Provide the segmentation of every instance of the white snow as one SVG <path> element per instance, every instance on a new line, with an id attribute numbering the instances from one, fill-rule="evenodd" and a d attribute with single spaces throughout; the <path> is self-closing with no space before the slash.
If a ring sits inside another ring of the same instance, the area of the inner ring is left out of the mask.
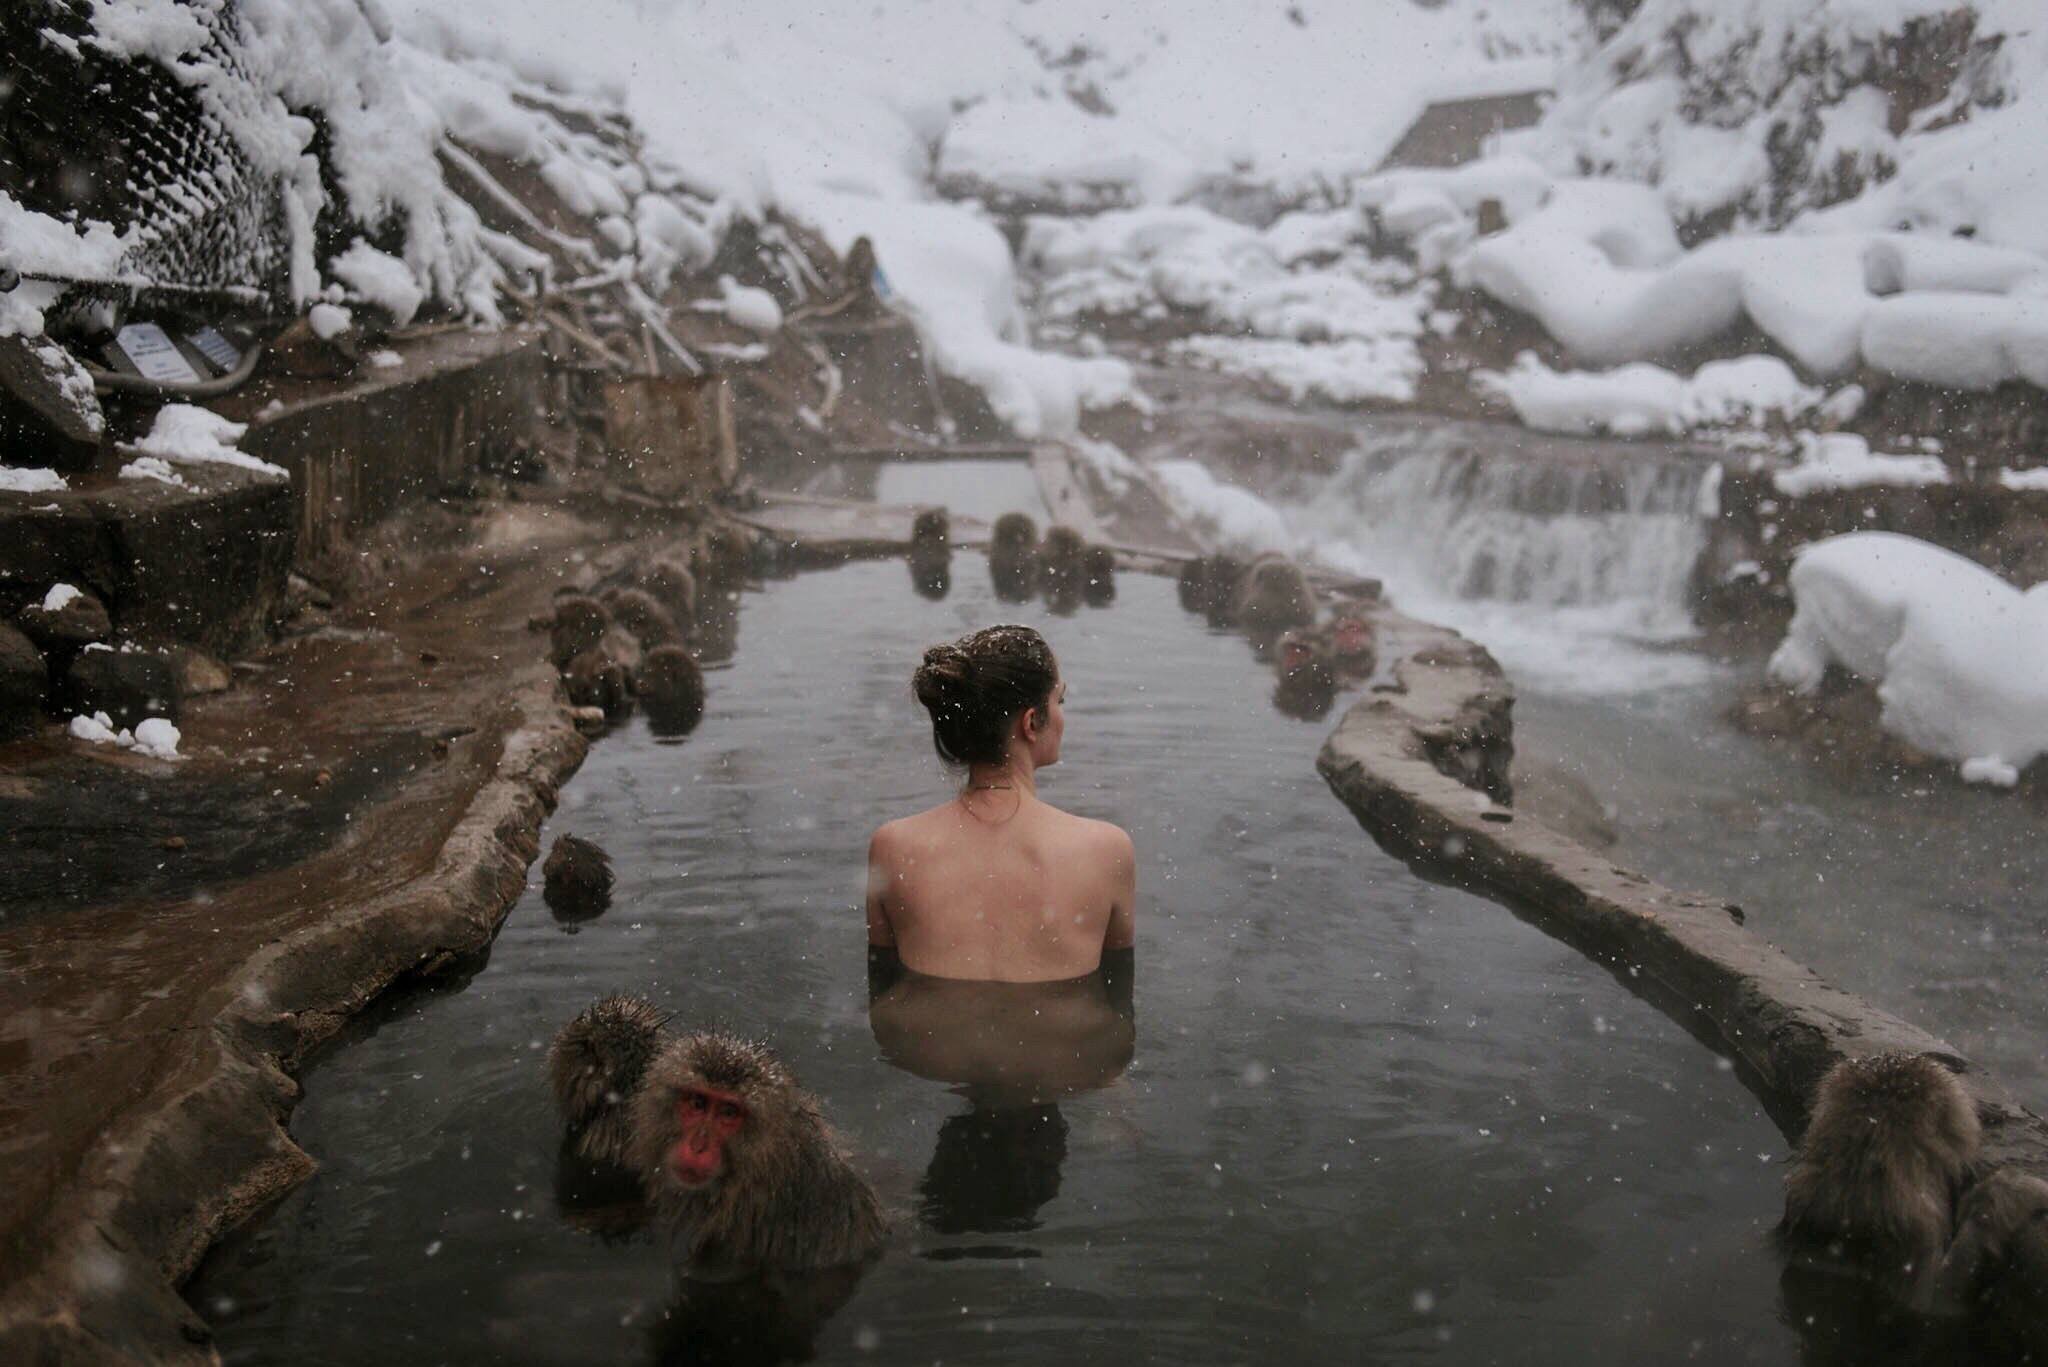
<path id="1" fill-rule="evenodd" d="M 315 336 L 322 340 L 330 340 L 348 330 L 354 324 L 350 310 L 335 304 L 323 302 L 312 306 L 307 315 L 308 324 Z"/>
<path id="2" fill-rule="evenodd" d="M 718 281 L 726 317 L 735 324 L 758 334 L 771 335 L 780 331 L 783 324 L 782 310 L 772 295 L 763 289 L 739 284 L 731 275 L 724 275 Z"/>
<path id="3" fill-rule="evenodd" d="M 165 718 L 151 717 L 141 722 L 131 731 L 125 728 L 116 730 L 109 715 L 105 711 L 72 717 L 68 725 L 68 732 L 73 738 L 96 744 L 110 744 L 154 758 L 166 760 L 178 759 L 182 734 L 179 728 Z"/>
<path id="4" fill-rule="evenodd" d="M 92 743 L 132 745 L 133 739 L 132 734 L 124 729 L 118 732 L 114 729 L 108 713 L 100 712 L 89 716 L 83 715 L 73 716 L 67 729 L 72 737 Z"/>
<path id="5" fill-rule="evenodd" d="M 1245 556 L 1269 552 L 1292 554 L 1296 542 L 1280 512 L 1247 489 L 1220 481 L 1200 463 L 1185 458 L 1156 461 L 1150 466 L 1160 491 L 1172 508 L 1217 547 Z"/>
<path id="6" fill-rule="evenodd" d="M 1884 729 L 1919 749 L 1961 763 L 1965 780 L 2011 786 L 2022 769 L 2048 750 L 2048 591 L 2022 592 L 1979 565 L 1923 541 L 1888 533 L 1861 531 L 1814 543 L 1800 550 L 1790 575 L 1796 610 L 1785 639 L 1767 664 L 1770 678 L 1801 693 L 1817 689 L 1829 665 L 1838 665 L 1876 687 Z"/>
<path id="7" fill-rule="evenodd" d="M 1950 470 L 1938 456 L 1873 454 L 1864 438 L 1851 433 L 1801 434 L 1797 434 L 1802 451 L 1799 465 L 1774 472 L 1773 483 L 1780 492 L 1796 497 L 1827 491 L 1875 486 L 1923 486 L 1950 483 Z"/>
<path id="8" fill-rule="evenodd" d="M 380 349 L 369 353 L 367 359 L 374 368 L 385 369 L 397 368 L 403 365 L 403 357 L 398 353 L 388 349 Z"/>
<path id="9" fill-rule="evenodd" d="M 165 760 L 178 758 L 178 749 L 182 736 L 180 729 L 168 720 L 160 717 L 152 717 L 139 722 L 134 731 L 134 747 L 140 753 Z"/>
<path id="10" fill-rule="evenodd" d="M 2007 469 L 1999 471 L 1998 480 L 2001 486 L 2011 491 L 2048 491 L 2048 466 L 2039 466 L 2022 470 Z"/>
<path id="11" fill-rule="evenodd" d="M 41 609 L 45 612 L 53 613 L 61 611 L 72 601 L 81 596 L 81 591 L 76 587 L 68 583 L 56 583 L 48 590 L 41 604 Z"/>
<path id="12" fill-rule="evenodd" d="M 190 488 L 188 482 L 174 470 L 165 459 L 155 456 L 143 456 L 124 464 L 118 472 L 118 479 L 129 480 L 150 479 L 180 488 Z"/>
<path id="13" fill-rule="evenodd" d="M 141 456 L 153 456 L 166 461 L 227 464 L 281 478 L 289 478 L 284 468 L 238 451 L 234 445 L 247 431 L 247 425 L 231 421 L 196 405 L 170 404 L 159 411 L 149 435 L 134 443 L 131 449 Z"/>
<path id="14" fill-rule="evenodd" d="M 1774 356 L 1753 355 L 1706 363 L 1689 379 L 1652 364 L 1636 363 L 1604 372 L 1554 371 L 1526 351 L 1507 372 L 1477 371 L 1471 379 L 1479 390 L 1506 400 L 1523 422 L 1540 430 L 1569 433 L 1611 433 L 1615 435 L 1680 434 L 1700 428 L 1762 425 L 1771 420 L 1789 421 L 1811 411 L 1823 399 L 1820 390 L 1802 384 L 1789 365 Z"/>
<path id="15" fill-rule="evenodd" d="M 402 327 L 411 322 L 427 294 L 404 261 L 378 250 L 359 237 L 349 249 L 332 259 L 331 269 L 336 278 L 352 289 L 359 298 L 381 309 L 394 327 Z"/>
<path id="16" fill-rule="evenodd" d="M 68 485 L 64 478 L 56 472 L 47 468 L 35 467 L 14 467 L 0 466 L 0 492 L 7 492 L 28 494 L 58 492 L 68 489 Z"/>
<path id="17" fill-rule="evenodd" d="M 1262 380 L 1281 388 L 1296 402 L 1312 395 L 1338 404 L 1411 402 L 1423 367 L 1409 336 L 1310 343 L 1274 339 L 1203 335 L 1178 341 L 1168 349 L 1173 358 L 1206 368 Z"/>

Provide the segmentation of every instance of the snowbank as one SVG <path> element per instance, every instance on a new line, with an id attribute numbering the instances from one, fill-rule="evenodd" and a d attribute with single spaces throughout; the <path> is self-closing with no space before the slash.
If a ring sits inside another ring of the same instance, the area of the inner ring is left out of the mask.
<path id="1" fill-rule="evenodd" d="M 1965 780 L 2012 786 L 2020 771 L 2048 750 L 2048 590 L 2020 591 L 1977 564 L 1920 540 L 1888 533 L 1864 532 L 1830 538 L 1801 549 L 1789 577 L 1797 606 L 1785 640 L 1767 663 L 1770 678 L 1799 692 L 1813 692 L 1831 664 L 1876 685 L 1884 729 L 1921 750 L 1959 762 Z"/>
<path id="2" fill-rule="evenodd" d="M 1247 489 L 1220 481 L 1197 461 L 1185 459 L 1154 461 L 1150 467 L 1160 491 L 1175 512 L 1221 549 L 1245 556 L 1267 553 L 1294 554 L 1296 542 L 1280 512 Z"/>
<path id="3" fill-rule="evenodd" d="M 58 492 L 69 488 L 66 479 L 54 470 L 38 467 L 12 467 L 0 466 L 0 492 L 31 494 Z"/>
<path id="4" fill-rule="evenodd" d="M 1774 472 L 1773 483 L 1781 493 L 1796 497 L 1827 491 L 1875 486 L 1923 486 L 1945 484 L 1952 480 L 1948 466 L 1934 455 L 1889 455 L 1872 453 L 1863 437 L 1848 433 L 1817 434 L 1800 433 L 1801 462 L 1795 467 Z"/>
<path id="5" fill-rule="evenodd" d="M 1220 372 L 1257 379 L 1278 387 L 1296 402 L 1312 395 L 1339 404 L 1411 402 L 1424 367 L 1409 335 L 1380 339 L 1349 339 L 1330 344 L 1220 336 L 1193 337 L 1174 343 L 1168 351 L 1175 359 Z"/>
<path id="6" fill-rule="evenodd" d="M 1609 433 L 1623 437 L 1657 433 L 1676 435 L 1702 428 L 1763 425 L 1769 421 L 1789 421 L 1815 408 L 1822 401 L 1822 391 L 1802 384 L 1787 363 L 1775 357 L 1756 355 L 1706 363 L 1689 379 L 1654 365 L 1639 363 L 1604 372 L 1554 371 L 1526 351 L 1507 372 L 1478 371 L 1471 378 L 1480 391 L 1506 400 L 1524 423 L 1539 430 L 1578 434 Z"/>
<path id="7" fill-rule="evenodd" d="M 158 717 L 146 718 L 133 729 L 115 729 L 108 713 L 74 716 L 68 724 L 68 732 L 73 738 L 95 744 L 110 744 L 158 759 L 173 760 L 180 758 L 179 747 L 182 737 L 180 729 L 166 719 Z"/>

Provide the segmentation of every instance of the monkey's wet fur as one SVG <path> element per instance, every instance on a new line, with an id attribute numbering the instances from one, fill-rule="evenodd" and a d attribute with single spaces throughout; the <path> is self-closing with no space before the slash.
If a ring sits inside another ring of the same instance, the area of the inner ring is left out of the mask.
<path id="1" fill-rule="evenodd" d="M 855 1265 L 879 1251 L 888 1226 L 873 1191 L 851 1166 L 816 1104 L 769 1048 L 722 1033 L 669 1034 L 666 1017 L 644 998 L 608 995 L 585 1010 L 556 1035 L 546 1065 L 556 1104 L 578 1155 L 634 1171 L 657 1218 L 673 1227 L 686 1262 L 695 1267 L 807 1270 Z"/>
<path id="2" fill-rule="evenodd" d="M 563 834 L 557 838 L 543 866 L 543 899 L 560 920 L 572 922 L 594 919 L 608 907 L 614 880 L 609 854 L 595 844 L 572 834 Z"/>
<path id="3" fill-rule="evenodd" d="M 1926 1268 L 1938 1259 L 1951 1238 L 1956 1200 L 1970 1179 L 1981 1136 L 1976 1109 L 1951 1071 L 1929 1057 L 1900 1053 L 1886 1053 L 1836 1064 L 1818 1087 L 1809 1122 L 1785 1184 L 1785 1212 L 1778 1232 L 1789 1242 L 1835 1247 L 1874 1266 Z"/>
<path id="4" fill-rule="evenodd" d="M 1991 1170 L 1980 1154 L 1981 1126 L 1974 1103 L 1955 1075 L 1935 1057 L 1895 1052 L 1842 1061 L 1823 1078 L 1786 1184 L 1786 1206 L 1777 1236 L 1788 1250 L 1827 1258 L 1872 1279 L 1913 1312 L 1951 1317 L 1988 1309 L 2025 1343 L 2036 1360 L 2048 1360 L 2048 1307 L 2037 1293 L 2048 1270 L 2048 1181 L 2010 1166 Z"/>

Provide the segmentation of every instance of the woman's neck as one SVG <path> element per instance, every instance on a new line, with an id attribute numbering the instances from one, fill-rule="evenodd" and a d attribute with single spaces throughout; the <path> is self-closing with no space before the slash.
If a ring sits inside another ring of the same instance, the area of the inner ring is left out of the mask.
<path id="1" fill-rule="evenodd" d="M 1002 765 L 970 765 L 964 792 L 1012 790 L 1035 797 L 1035 771 L 1028 759 L 1013 757 Z"/>

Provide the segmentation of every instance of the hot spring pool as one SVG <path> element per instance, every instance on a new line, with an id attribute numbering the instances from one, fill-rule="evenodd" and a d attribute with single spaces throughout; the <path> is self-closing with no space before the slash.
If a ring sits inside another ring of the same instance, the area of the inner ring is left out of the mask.
<path id="1" fill-rule="evenodd" d="M 663 1241 L 596 1234 L 557 1194 L 557 1133 L 539 1068 L 550 1032 L 600 992 L 644 989 L 687 1024 L 720 1024 L 772 1040 L 822 1102 L 901 1221 L 896 1241 L 814 1338 L 820 1362 L 1791 1362 L 1828 1353 L 1789 1327 L 1765 1233 L 1776 1215 L 1783 1140 L 1722 1061 L 1600 969 L 1485 900 L 1424 881 L 1374 847 L 1314 773 L 1326 725 L 1291 721 L 1268 705 L 1272 679 L 1240 638 L 1214 635 L 1178 608 L 1170 582 L 1126 574 L 1113 607 L 1064 616 L 996 603 L 980 557 L 959 555 L 947 598 L 920 597 L 902 563 L 863 563 L 770 584 L 745 596 L 731 660 L 712 669 L 708 718 L 687 741 L 658 740 L 637 719 L 595 746 L 544 835 L 573 830 L 607 846 L 620 875 L 611 911 L 567 934 L 531 888 L 473 981 L 390 999 L 310 1067 L 292 1131 L 323 1165 L 319 1175 L 210 1257 L 188 1289 L 233 1363 L 603 1362 L 703 1359 L 707 1341 L 663 1330 L 676 1285 Z M 1130 828 L 1142 859 L 1134 1023 L 1086 992 L 1052 1012 L 1027 1004 L 1010 1018 L 1046 1022 L 1089 1066 L 1054 1103 L 980 1097 L 906 1070 L 903 1043 L 962 1006 L 901 1010 L 870 1029 L 860 897 L 866 836 L 878 822 L 949 793 L 906 682 L 922 646 L 992 621 L 1023 619 L 1047 631 L 1070 685 L 1066 759 L 1044 776 L 1044 797 Z"/>

